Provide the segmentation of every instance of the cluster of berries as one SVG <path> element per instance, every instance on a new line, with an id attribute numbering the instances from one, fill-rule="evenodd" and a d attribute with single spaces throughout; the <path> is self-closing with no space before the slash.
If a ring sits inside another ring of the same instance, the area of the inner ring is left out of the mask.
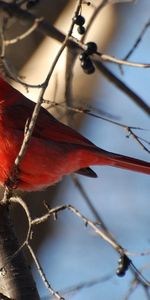
<path id="1" fill-rule="evenodd" d="M 124 254 L 125 255 L 121 255 L 118 261 L 118 267 L 116 272 L 117 276 L 121 277 L 124 276 L 129 267 L 131 263 L 131 260 Z"/>
<path id="2" fill-rule="evenodd" d="M 95 68 L 90 57 L 90 55 L 91 55 L 97 52 L 97 47 L 96 43 L 92 42 L 89 42 L 85 45 L 86 49 L 87 50 L 85 50 L 80 54 L 79 58 L 81 62 L 81 66 L 85 73 L 87 74 L 91 74 L 95 72 Z"/>
<path id="3" fill-rule="evenodd" d="M 85 22 L 85 18 L 81 15 L 79 15 L 75 17 L 74 18 L 73 20 L 76 25 L 78 25 L 78 26 L 77 30 L 79 34 L 83 35 L 85 32 L 85 27 L 83 26 Z"/>
<path id="4" fill-rule="evenodd" d="M 81 66 L 84 71 L 86 74 L 90 74 L 94 73 L 95 69 L 95 68 L 90 58 L 90 54 L 91 55 L 97 52 L 97 47 L 96 43 L 92 42 L 90 42 L 85 45 L 86 47 L 86 49 L 80 54 L 79 58 L 81 62 Z M 85 33 L 85 29 L 84 25 L 85 23 L 85 19 L 81 14 L 73 18 L 75 24 L 78 25 L 78 26 L 77 30 L 79 34 L 83 34 Z"/>
<path id="5" fill-rule="evenodd" d="M 31 8 L 39 2 L 39 0 L 28 0 L 26 5 L 27 9 L 30 9 Z"/>

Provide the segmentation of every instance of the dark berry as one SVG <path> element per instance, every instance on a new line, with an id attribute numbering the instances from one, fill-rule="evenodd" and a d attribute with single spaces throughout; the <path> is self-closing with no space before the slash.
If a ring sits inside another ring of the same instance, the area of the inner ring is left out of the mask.
<path id="1" fill-rule="evenodd" d="M 88 56 L 87 58 L 81 61 L 81 67 L 84 69 L 86 69 L 90 67 L 92 63 L 90 58 Z"/>
<path id="2" fill-rule="evenodd" d="M 78 33 L 82 35 L 85 33 L 85 28 L 83 26 L 79 26 L 77 29 Z"/>
<path id="3" fill-rule="evenodd" d="M 87 59 L 88 57 L 88 55 L 84 52 L 82 52 L 79 56 L 80 61 L 83 61 Z"/>
<path id="4" fill-rule="evenodd" d="M 96 43 L 92 42 L 88 42 L 85 46 L 86 46 L 85 52 L 87 55 L 91 55 L 97 52 L 97 47 Z"/>
<path id="5" fill-rule="evenodd" d="M 31 8 L 39 2 L 39 0 L 29 0 L 27 3 L 26 7 L 28 8 L 26 9 L 30 9 Z"/>
<path id="6" fill-rule="evenodd" d="M 89 67 L 90 68 L 84 69 L 84 71 L 85 73 L 91 75 L 89 74 L 93 74 L 95 72 L 95 68 L 93 64 Z"/>
<path id="7" fill-rule="evenodd" d="M 118 268 L 116 272 L 117 275 L 121 277 L 122 276 L 124 276 L 129 267 L 131 263 L 131 260 L 124 254 L 125 255 L 121 255 L 118 261 Z"/>
<path id="8" fill-rule="evenodd" d="M 95 68 L 91 60 L 89 59 L 91 58 L 88 58 L 82 61 L 81 62 L 81 66 L 86 74 L 90 74 L 94 73 L 95 69 Z"/>
<path id="9" fill-rule="evenodd" d="M 123 277 L 125 275 L 125 271 L 124 270 L 120 270 L 119 267 L 116 272 L 116 275 L 120 277 Z"/>
<path id="10" fill-rule="evenodd" d="M 81 15 L 77 15 L 79 16 L 74 17 L 74 22 L 75 24 L 80 26 L 84 25 L 85 21 L 85 18 Z"/>

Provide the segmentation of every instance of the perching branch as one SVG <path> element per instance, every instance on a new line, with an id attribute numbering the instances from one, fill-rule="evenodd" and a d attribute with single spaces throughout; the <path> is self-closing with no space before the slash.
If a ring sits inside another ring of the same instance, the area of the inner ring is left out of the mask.
<path id="1" fill-rule="evenodd" d="M 19 252 L 16 258 L 9 260 L 9 259 L 19 247 L 18 244 L 9 215 L 8 207 L 5 205 L 0 205 L 0 263 L 0 293 L 6 296 L 11 299 L 24 300 L 40 300 L 30 269 L 22 252 Z M 5 261 L 7 261 L 7 265 L 3 266 Z"/>

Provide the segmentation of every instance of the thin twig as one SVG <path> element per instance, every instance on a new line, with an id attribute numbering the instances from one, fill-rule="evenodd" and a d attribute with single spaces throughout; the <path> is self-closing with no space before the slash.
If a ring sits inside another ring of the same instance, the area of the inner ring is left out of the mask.
<path id="1" fill-rule="evenodd" d="M 150 64 L 148 63 L 138 63 L 130 61 L 123 60 L 118 58 L 117 57 L 106 54 L 98 53 L 98 52 L 95 54 L 99 55 L 101 60 L 104 61 L 114 63 L 118 65 L 123 65 L 131 67 L 146 68 L 150 68 Z"/>
<path id="2" fill-rule="evenodd" d="M 108 233 L 107 234 L 111 237 L 112 237 L 112 235 L 109 231 L 107 227 L 102 219 L 102 218 L 98 212 L 97 211 L 97 210 L 92 203 L 92 202 L 89 197 L 87 193 L 83 187 L 83 186 L 74 173 L 72 176 L 73 181 L 75 185 L 76 186 L 83 197 L 83 198 L 88 206 L 95 217 L 96 218 L 96 222 L 99 223 L 99 224 L 104 231 Z"/>
<path id="3" fill-rule="evenodd" d="M 150 25 L 150 20 L 148 20 L 144 27 L 139 35 L 137 39 L 130 50 L 129 51 L 126 55 L 125 54 L 124 60 L 127 60 L 133 53 L 140 43 L 141 42 L 144 35 L 146 31 Z"/>
<path id="4" fill-rule="evenodd" d="M 71 287 L 69 287 L 61 291 L 62 294 L 66 297 L 72 297 L 76 295 L 78 293 L 84 289 L 87 289 L 99 284 L 106 282 L 111 279 L 112 279 L 113 275 L 114 274 L 108 274 L 96 279 L 93 279 L 89 281 L 82 282 Z M 45 296 L 43 300 L 48 300 L 47 296 L 46 298 Z"/>
<path id="5" fill-rule="evenodd" d="M 36 265 L 38 271 L 45 285 L 48 290 L 53 296 L 59 300 L 64 300 L 64 298 L 57 292 L 53 289 L 47 279 L 43 269 L 33 250 L 29 243 L 26 243 L 26 246 L 30 253 L 32 257 L 34 262 Z"/>
<path id="6" fill-rule="evenodd" d="M 86 29 L 86 31 L 82 39 L 82 41 L 84 41 L 89 31 L 89 30 L 91 27 L 94 21 L 101 10 L 102 10 L 108 3 L 109 5 L 108 0 L 102 0 L 100 4 L 97 6 L 95 8 L 89 21 L 87 24 Z"/>
<path id="7" fill-rule="evenodd" d="M 88 115 L 102 120 L 112 124 L 119 127 L 124 128 L 128 133 L 127 137 L 129 138 L 130 136 L 134 138 L 136 142 L 140 145 L 140 147 L 148 153 L 150 153 L 150 151 L 142 142 L 142 141 L 150 145 L 150 142 L 135 134 L 134 130 L 146 130 L 140 127 L 132 126 L 131 126 L 118 122 L 109 118 L 107 118 L 91 111 L 92 107 L 91 108 L 77 107 L 77 106 L 75 107 L 67 105 L 64 101 L 60 102 L 52 101 L 48 100 L 44 100 L 42 101 L 47 104 L 51 103 L 50 104 L 48 108 L 49 109 L 53 107 L 58 106 L 67 107 L 67 109 L 76 113 L 79 113 Z M 93 109 L 97 111 L 95 108 Z"/>
<path id="8" fill-rule="evenodd" d="M 76 208 L 71 205 L 61 205 L 59 206 L 49 210 L 47 214 L 43 215 L 42 217 L 36 218 L 32 220 L 32 225 L 36 225 L 42 223 L 52 215 L 59 213 L 60 211 L 67 210 L 71 211 L 74 214 L 80 219 L 84 222 L 85 225 L 91 227 L 97 235 L 107 242 L 120 254 L 124 253 L 124 249 L 111 237 L 109 237 L 107 233 L 103 230 L 97 227 L 97 223 L 95 226 L 95 223 L 90 220 L 82 214 Z M 101 225 L 100 223 L 99 225 Z"/>
<path id="9" fill-rule="evenodd" d="M 22 34 L 18 36 L 13 39 L 5 40 L 4 42 L 6 47 L 7 46 L 8 46 L 16 43 L 26 38 L 27 37 L 36 30 L 39 25 L 39 23 L 43 21 L 44 18 L 42 17 L 38 18 L 35 18 L 34 22 L 28 30 L 27 30 Z"/>
<path id="10" fill-rule="evenodd" d="M 131 135 L 135 140 L 143 149 L 144 150 L 148 153 L 150 154 L 150 150 L 141 142 L 141 138 L 136 135 L 133 131 L 132 127 L 126 127 L 126 129 L 130 136 Z M 135 127 L 134 129 L 136 129 Z"/>
<path id="11" fill-rule="evenodd" d="M 10 65 L 7 60 L 6 57 L 5 52 L 6 54 L 6 48 L 9 44 L 7 46 L 7 41 L 4 36 L 5 28 L 5 19 L 4 19 L 0 32 L 1 47 L 0 62 L 0 67 L 1 73 L 4 73 L 4 77 L 8 77 L 8 78 L 13 80 L 23 85 L 26 89 L 28 92 L 28 88 L 42 88 L 44 85 L 44 83 L 40 84 L 34 85 L 27 83 L 26 83 L 20 79 L 16 73 L 11 70 Z"/>
<path id="12" fill-rule="evenodd" d="M 130 295 L 131 296 L 138 286 L 139 282 L 136 277 L 135 279 L 134 277 L 134 279 L 131 283 L 128 291 L 126 295 L 123 299 L 124 300 L 129 300 Z"/>

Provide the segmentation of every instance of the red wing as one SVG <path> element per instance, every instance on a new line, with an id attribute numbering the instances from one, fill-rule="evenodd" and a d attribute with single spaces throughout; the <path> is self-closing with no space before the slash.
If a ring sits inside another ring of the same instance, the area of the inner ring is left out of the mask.
<path id="1" fill-rule="evenodd" d="M 56 141 L 68 143 L 81 144 L 83 145 L 94 146 L 91 142 L 69 127 L 63 124 L 58 121 L 50 114 L 43 108 L 41 108 L 33 135 L 35 136 L 43 139 Z M 23 131 L 27 120 L 30 119 L 32 112 L 34 108 L 34 103 L 15 90 L 14 89 L 15 95 L 15 99 L 10 100 L 11 104 L 10 106 L 9 104 L 9 100 L 10 99 L 6 100 L 5 107 L 5 119 L 7 123 L 11 128 L 15 128 L 19 129 Z"/>

